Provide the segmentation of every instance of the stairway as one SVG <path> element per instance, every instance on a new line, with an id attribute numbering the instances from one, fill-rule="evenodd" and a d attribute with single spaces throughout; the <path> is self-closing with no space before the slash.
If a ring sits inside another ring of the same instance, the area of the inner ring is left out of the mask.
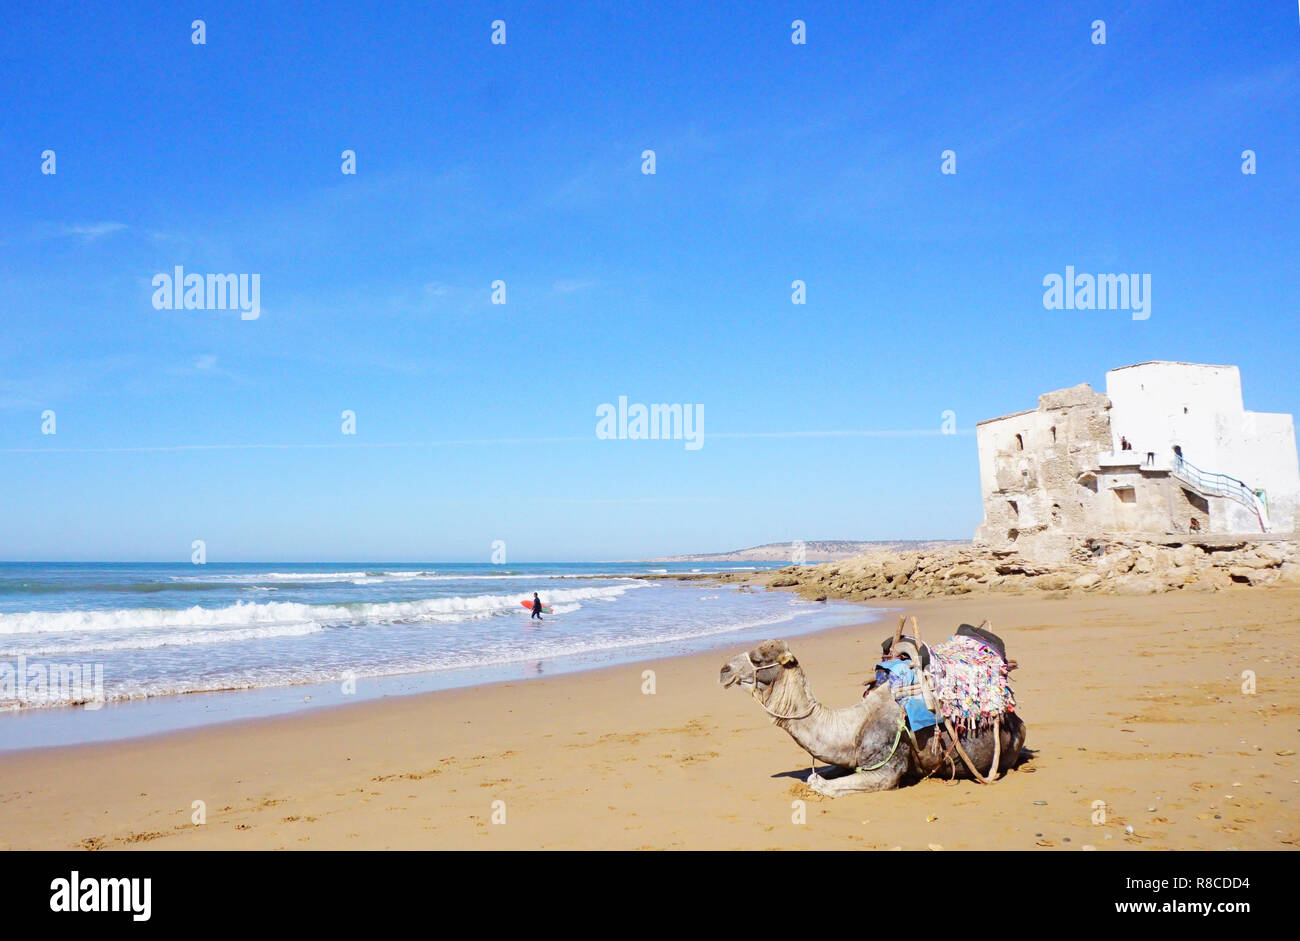
<path id="1" fill-rule="evenodd" d="M 1206 472 L 1189 463 L 1180 455 L 1176 455 L 1171 470 L 1171 475 L 1202 495 L 1229 499 L 1242 505 L 1254 512 L 1261 528 L 1261 532 L 1268 533 L 1270 529 L 1267 507 L 1255 491 L 1242 481 L 1222 474 Z"/>

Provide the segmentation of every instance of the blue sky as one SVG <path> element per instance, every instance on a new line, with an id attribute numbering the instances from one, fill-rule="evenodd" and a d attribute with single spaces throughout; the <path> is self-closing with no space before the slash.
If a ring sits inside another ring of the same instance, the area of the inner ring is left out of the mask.
<path id="1" fill-rule="evenodd" d="M 1037 393 L 1087 380 L 1101 388 L 1107 368 L 1154 359 L 1239 364 L 1248 409 L 1300 411 L 1295 344 L 1300 235 L 1300 24 L 1295 3 L 1035 3 L 688 4 L 316 3 L 307 12 L 271 4 L 9 3 L 0 44 L 0 517 L 0 559 L 188 560 L 192 539 L 206 540 L 209 560 L 485 560 L 499 538 L 513 561 L 630 558 L 795 539 L 968 538 L 981 518 L 973 423 L 1034 405 Z M 1042 278 L 1065 269 L 1151 273 L 1152 314 L 1044 310 Z M 150 278 L 179 264 L 191 272 L 260 273 L 262 313 L 153 309 Z M 703 404 L 705 444 L 596 439 L 596 406 L 630 401 Z M 945 409 L 956 412 L 959 435 L 937 435 Z M 773 435 L 821 431 L 910 432 L 902 435 Z M 340 435 L 342 410 L 356 411 L 358 435 Z M 190 20 L 206 20 L 207 45 L 192 45 Z M 792 19 L 807 21 L 807 45 L 790 43 Z M 807 282 L 807 305 L 790 304 L 792 280 Z M 507 44 L 490 44 L 492 20 L 506 20 Z M 340 173 L 342 150 L 356 150 L 357 174 Z M 1258 174 L 1242 174 L 1242 150 L 1257 151 Z M 656 150 L 657 174 L 641 173 L 642 150 Z M 57 174 L 40 173 L 43 150 L 56 151 Z M 495 279 L 507 282 L 507 304 L 489 302 Z M 939 173 L 945 149 L 956 151 L 957 174 Z M 56 411 L 57 435 L 40 433 L 44 410 Z M 1095 18 L 1106 20 L 1106 45 L 1090 42 Z"/>

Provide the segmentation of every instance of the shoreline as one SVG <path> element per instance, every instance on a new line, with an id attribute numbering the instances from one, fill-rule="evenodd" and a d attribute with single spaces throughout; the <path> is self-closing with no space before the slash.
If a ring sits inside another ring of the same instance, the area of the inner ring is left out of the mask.
<path id="1" fill-rule="evenodd" d="M 927 641 L 943 640 L 958 623 L 989 617 L 1022 667 L 1012 677 L 1029 733 L 1026 761 L 994 786 L 931 779 L 896 791 L 827 800 L 802 785 L 810 759 L 741 692 L 720 689 L 715 678 L 725 655 L 715 650 L 535 679 L 396 697 L 109 743 L 37 749 L 0 755 L 0 847 L 18 849 L 105 848 L 218 849 L 253 848 L 653 848 L 1030 849 L 1295 849 L 1300 836 L 1300 770 L 1294 755 L 1300 591 L 1273 588 L 1143 597 L 1048 598 L 989 594 L 888 605 L 918 618 Z M 792 640 L 817 696 L 830 706 L 856 699 L 890 624 L 875 622 L 828 629 Z M 1258 695 L 1240 694 L 1242 669 L 1257 672 Z M 806 824 L 791 822 L 796 799 L 806 806 Z M 1097 799 L 1109 810 L 1105 823 L 1092 822 Z M 655 672 L 655 694 L 643 693 L 645 670 Z M 207 822 L 194 824 L 195 801 L 203 801 Z M 491 823 L 498 806 L 507 814 L 504 826 Z"/>
<path id="2" fill-rule="evenodd" d="M 26 751 L 143 739 L 221 724 L 314 713 L 324 709 L 345 708 L 369 702 L 458 689 L 470 689 L 613 668 L 719 650 L 733 642 L 762 639 L 768 627 L 741 627 L 692 637 L 607 647 L 543 658 L 524 657 L 463 667 L 357 677 L 353 693 L 342 693 L 342 680 L 192 691 L 105 702 L 96 710 L 73 704 L 0 711 L 0 756 Z M 847 621 L 864 617 L 859 605 L 841 601 L 836 607 L 806 614 L 789 636 L 799 637 L 828 630 L 821 622 L 828 620 Z M 626 575 L 596 575 L 585 577 L 628 579 Z M 664 576 L 646 575 L 646 581 L 662 580 Z M 23 744 L 43 738 L 40 744 Z"/>
<path id="3" fill-rule="evenodd" d="M 600 666 L 578 667 L 541 676 L 525 676 L 407 692 L 378 694 L 359 699 L 318 704 L 309 709 L 225 719 L 196 725 L 101 740 L 14 748 L 0 751 L 0 781 L 3 781 L 4 761 L 11 758 L 21 761 L 25 758 L 59 752 L 90 752 L 94 750 L 111 750 L 118 746 L 148 745 L 178 740 L 208 731 L 223 732 L 251 731 L 276 723 L 289 723 L 317 718 L 327 721 L 336 715 L 394 704 L 412 704 L 411 700 L 421 700 L 423 705 L 436 706 L 444 696 L 514 688 L 519 685 L 551 682 L 573 678 L 648 669 L 658 665 L 695 657 L 721 656 L 721 651 L 730 647 L 719 645 L 717 649 L 665 655 Z M 271 687 L 263 690 L 206 691 L 119 704 L 126 707 L 166 702 L 187 697 L 227 697 L 230 693 L 293 692 L 307 687 Z M 798 636 L 810 638 L 881 625 L 884 621 L 864 621 L 822 629 Z M 403 677 L 378 677 L 374 680 L 399 679 Z"/>

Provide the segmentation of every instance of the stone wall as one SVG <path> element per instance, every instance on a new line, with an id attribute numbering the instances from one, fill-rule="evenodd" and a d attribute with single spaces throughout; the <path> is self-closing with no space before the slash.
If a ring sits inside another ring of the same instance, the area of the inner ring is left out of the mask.
<path id="1" fill-rule="evenodd" d="M 1088 477 L 1098 454 L 1112 449 L 1108 397 L 1094 392 L 1087 382 L 1077 386 L 1040 395 L 1038 409 L 982 423 L 976 429 L 984 487 L 984 520 L 976 533 L 976 542 L 997 546 L 1014 546 L 1025 552 L 1046 559 L 1059 559 L 1064 549 L 1063 535 L 1102 528 L 1095 476 Z"/>

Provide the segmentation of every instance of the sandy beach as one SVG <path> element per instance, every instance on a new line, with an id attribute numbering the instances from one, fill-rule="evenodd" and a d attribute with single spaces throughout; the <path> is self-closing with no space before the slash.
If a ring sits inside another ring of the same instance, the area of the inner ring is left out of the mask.
<path id="1" fill-rule="evenodd" d="M 1299 590 L 1243 588 L 1221 592 L 1139 597 L 969 596 L 897 606 L 918 617 L 928 640 L 942 640 L 957 624 L 989 618 L 1021 666 L 1012 678 L 1029 732 L 1027 759 L 996 785 L 930 780 L 897 791 L 830 800 L 802 785 L 810 760 L 743 692 L 716 684 L 724 650 L 570 675 L 404 697 L 122 742 L 10 753 L 0 757 L 0 847 L 8 849 L 688 848 L 697 849 L 1295 849 L 1300 836 Z M 820 701 L 841 706 L 856 697 L 888 628 L 877 623 L 792 640 Z M 1258 691 L 1243 694 L 1243 671 L 1254 671 Z M 654 670 L 655 694 L 643 694 L 643 671 Z M 194 801 L 204 801 L 206 823 L 193 824 Z M 1094 823 L 1097 800 L 1105 802 L 1105 821 Z M 807 822 L 793 822 L 802 799 Z"/>

